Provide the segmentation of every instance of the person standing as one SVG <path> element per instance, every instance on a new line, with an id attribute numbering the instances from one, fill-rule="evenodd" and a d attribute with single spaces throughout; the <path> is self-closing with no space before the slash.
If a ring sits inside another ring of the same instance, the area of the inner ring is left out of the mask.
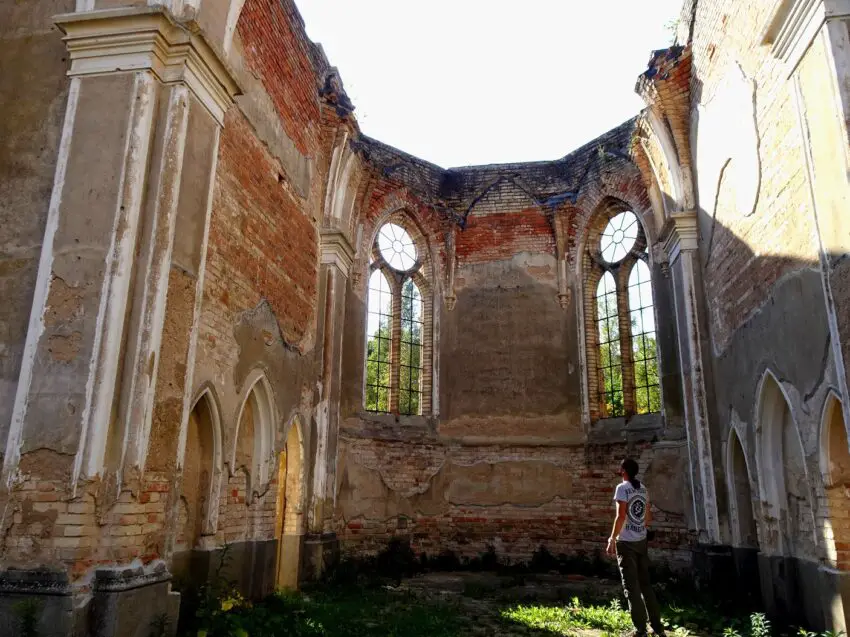
<path id="1" fill-rule="evenodd" d="M 646 486 L 636 479 L 639 468 L 635 460 L 626 457 L 621 464 L 619 474 L 623 480 L 616 488 L 614 498 L 616 506 L 616 515 L 611 535 L 608 540 L 607 551 L 609 555 L 616 556 L 632 621 L 635 627 L 634 637 L 647 637 L 647 622 L 651 624 L 654 634 L 660 637 L 665 636 L 658 603 L 650 584 L 647 542 L 647 529 L 651 521 L 649 498 Z"/>

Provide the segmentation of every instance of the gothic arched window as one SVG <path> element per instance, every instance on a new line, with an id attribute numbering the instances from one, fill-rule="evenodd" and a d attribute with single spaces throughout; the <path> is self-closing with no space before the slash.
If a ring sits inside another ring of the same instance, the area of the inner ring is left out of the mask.
<path id="1" fill-rule="evenodd" d="M 593 320 L 586 333 L 591 419 L 653 413 L 662 410 L 652 286 L 644 231 L 635 213 L 621 205 L 613 205 L 591 222 L 584 261 L 586 275 L 585 305 L 591 310 L 587 317 Z"/>
<path id="2" fill-rule="evenodd" d="M 365 388 L 364 406 L 367 411 L 408 415 L 426 414 L 430 409 L 430 321 L 425 318 L 430 316 L 431 301 L 427 291 L 429 287 L 425 273 L 426 253 L 424 242 L 402 217 L 385 222 L 379 229 L 371 252 L 367 318 Z"/>

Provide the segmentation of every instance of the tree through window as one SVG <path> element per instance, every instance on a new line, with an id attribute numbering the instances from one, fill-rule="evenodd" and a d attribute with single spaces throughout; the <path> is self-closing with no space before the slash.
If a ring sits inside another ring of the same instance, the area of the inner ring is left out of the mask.
<path id="1" fill-rule="evenodd" d="M 594 417 L 615 417 L 658 412 L 661 408 L 661 394 L 658 364 L 656 331 L 650 270 L 647 264 L 646 239 L 638 219 L 632 211 L 612 206 L 613 210 L 591 224 L 585 264 L 590 270 L 588 281 L 592 287 L 586 292 L 586 301 L 592 304 L 595 328 L 587 337 L 590 360 L 595 359 L 595 383 L 590 387 L 597 400 L 590 406 Z"/>
<path id="2" fill-rule="evenodd" d="M 367 335 L 364 406 L 367 411 L 408 415 L 421 414 L 425 406 L 423 396 L 425 369 L 425 304 L 419 283 L 423 283 L 422 262 L 415 243 L 407 230 L 398 223 L 388 222 L 379 229 L 372 249 L 368 293 Z"/>

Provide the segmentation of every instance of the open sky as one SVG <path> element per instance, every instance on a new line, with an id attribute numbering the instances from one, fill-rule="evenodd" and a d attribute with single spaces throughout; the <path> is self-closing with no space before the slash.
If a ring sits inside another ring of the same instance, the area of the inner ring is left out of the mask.
<path id="1" fill-rule="evenodd" d="M 311 39 L 322 44 L 331 63 L 338 67 L 363 133 L 444 167 L 518 161 L 546 160 L 560 157 L 636 114 L 643 106 L 633 89 L 637 77 L 645 68 L 652 50 L 669 46 L 672 36 L 668 23 L 678 15 L 682 0 L 612 0 L 604 1 L 553 0 L 296 0 Z"/>

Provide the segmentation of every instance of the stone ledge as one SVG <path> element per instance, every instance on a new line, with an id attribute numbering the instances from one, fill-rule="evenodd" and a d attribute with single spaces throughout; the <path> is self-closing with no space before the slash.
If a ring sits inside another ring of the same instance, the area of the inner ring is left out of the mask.
<path id="1" fill-rule="evenodd" d="M 62 571 L 43 568 L 31 569 L 24 569 L 10 568 L 0 573 L 0 594 L 19 594 L 63 596 L 72 596 L 72 591 L 71 583 L 66 572 Z"/>
<path id="2" fill-rule="evenodd" d="M 100 568 L 95 571 L 93 589 L 98 592 L 122 592 L 171 580 L 171 575 L 164 562 L 157 562 L 147 569 L 141 566 L 133 566 L 113 568 Z"/>

